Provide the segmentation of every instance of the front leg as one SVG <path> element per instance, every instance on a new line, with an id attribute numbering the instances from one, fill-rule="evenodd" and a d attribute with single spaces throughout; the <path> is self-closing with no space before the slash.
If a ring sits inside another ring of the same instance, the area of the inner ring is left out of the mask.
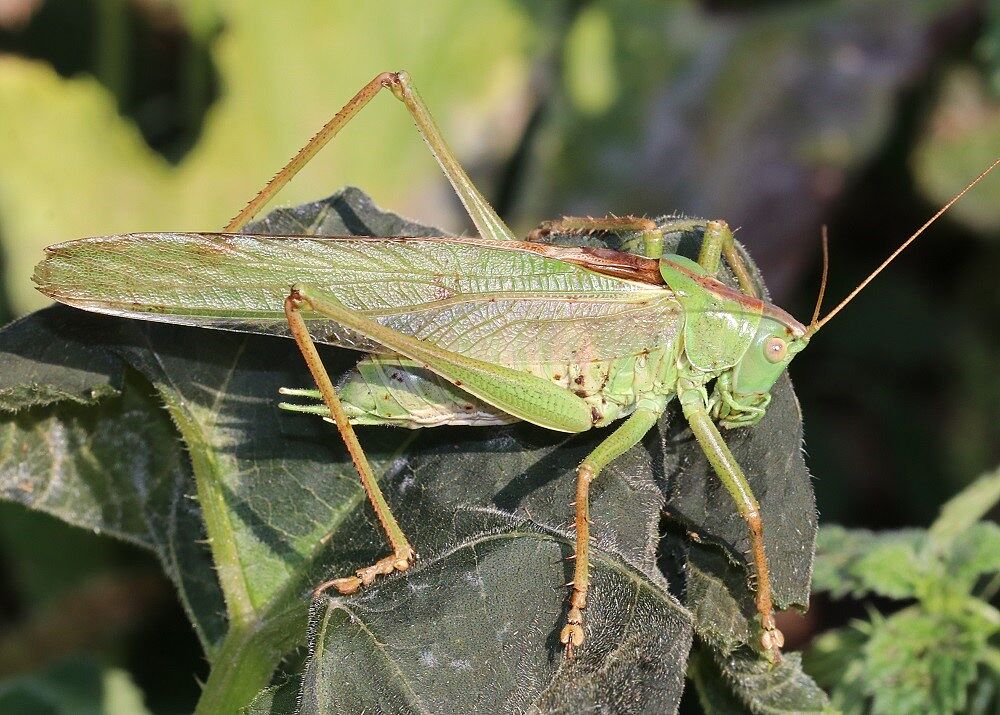
<path id="1" fill-rule="evenodd" d="M 763 528 L 759 505 L 743 472 L 712 420 L 705 405 L 702 391 L 695 388 L 680 391 L 679 396 L 682 409 L 700 446 L 725 487 L 732 497 L 738 511 L 747 524 L 751 549 L 756 575 L 756 590 L 755 603 L 760 619 L 762 630 L 760 645 L 772 662 L 780 662 L 780 650 L 784 643 L 783 633 L 776 628 L 768 563 L 764 547 Z"/>
<path id="2" fill-rule="evenodd" d="M 666 407 L 666 397 L 654 396 L 641 400 L 638 408 L 630 417 L 588 455 L 578 468 L 575 504 L 575 528 L 576 534 L 574 574 L 566 623 L 561 632 L 560 639 L 564 646 L 566 657 L 571 658 L 575 649 L 584 644 L 583 610 L 586 606 L 589 584 L 589 524 L 589 486 L 606 465 L 629 450 L 654 426 Z"/>

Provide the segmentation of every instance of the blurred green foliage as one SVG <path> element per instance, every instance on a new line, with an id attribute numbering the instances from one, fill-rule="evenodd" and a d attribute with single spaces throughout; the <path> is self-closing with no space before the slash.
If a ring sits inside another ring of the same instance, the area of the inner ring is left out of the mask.
<path id="1" fill-rule="evenodd" d="M 0 683 L 0 710 L 7 715 L 148 715 L 150 711 L 145 708 L 142 694 L 125 670 L 103 667 L 87 659 L 71 659 L 38 672 Z"/>
<path id="2" fill-rule="evenodd" d="M 1000 587 L 1000 525 L 980 519 L 1000 501 L 1000 470 L 984 476 L 946 504 L 929 530 L 914 529 L 879 533 L 828 526 L 821 530 L 813 586 L 817 592 L 829 592 L 834 598 L 874 596 L 916 602 L 887 616 L 872 608 L 868 620 L 822 634 L 809 651 L 806 669 L 830 690 L 835 704 L 848 714 L 919 715 L 926 713 L 964 713 L 988 715 L 1000 705 L 1000 612 L 991 603 Z"/>
<path id="3" fill-rule="evenodd" d="M 207 114 L 196 145 L 175 165 L 148 146 L 133 122 L 120 115 L 115 94 L 97 78 L 85 74 L 63 79 L 46 64 L 9 56 L 0 58 L 0 112 L 4 117 L 4 132 L 0 133 L 0 212 L 6 257 L 6 284 L 17 313 L 45 304 L 25 280 L 45 245 L 74 237 L 140 230 L 206 230 L 223 225 L 282 163 L 364 83 L 384 68 L 408 67 L 430 106 L 442 108 L 437 117 L 459 153 L 475 164 L 477 146 L 486 151 L 505 151 L 503 131 L 497 131 L 505 95 L 516 94 L 527 79 L 526 56 L 534 34 L 525 14 L 505 1 L 491 0 L 474 4 L 442 1 L 423 3 L 419 13 L 401 12 L 389 5 L 311 2 L 270 3 L 198 2 L 176 4 L 193 43 L 220 23 L 226 28 L 211 45 L 211 58 L 220 76 L 220 95 Z M 436 168 L 403 112 L 384 99 L 344 132 L 336 148 L 308 167 L 282 197 L 285 202 L 306 199 L 350 181 L 365 185 L 376 197 L 404 211 L 446 220 L 449 212 L 432 209 L 442 198 L 412 188 L 433 185 Z M 507 145 L 516 138 L 516 127 L 507 127 Z M 126 55 L 119 59 L 125 73 L 132 70 Z"/>

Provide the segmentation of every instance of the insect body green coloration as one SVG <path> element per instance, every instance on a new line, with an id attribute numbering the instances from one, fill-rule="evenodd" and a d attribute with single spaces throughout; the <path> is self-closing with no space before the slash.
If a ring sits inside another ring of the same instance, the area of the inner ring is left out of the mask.
<path id="1" fill-rule="evenodd" d="M 468 392 L 424 368 L 423 363 L 395 356 L 381 355 L 363 359 L 337 388 L 353 424 L 382 424 L 413 428 L 444 425 L 499 425 L 516 421 L 511 414 L 471 396 Z M 515 363 L 514 369 L 536 376 L 583 400 L 588 409 L 588 426 L 602 427 L 630 413 L 635 407 L 637 395 L 653 392 L 657 381 L 664 382 L 660 372 L 669 366 L 670 356 L 663 348 L 637 357 L 585 362 L 548 363 Z M 327 416 L 326 406 L 282 403 L 282 408 Z M 320 400 L 320 396 L 316 390 L 286 390 L 282 394 Z"/>
<path id="2" fill-rule="evenodd" d="M 705 236 L 698 262 L 662 253 L 664 225 L 637 218 L 565 219 L 541 225 L 526 242 L 516 241 L 455 160 L 404 73 L 383 73 L 370 82 L 225 228 L 237 232 L 380 89 L 387 88 L 404 103 L 479 231 L 477 238 L 282 237 L 231 233 L 151 233 L 85 239 L 52 246 L 33 277 L 42 292 L 64 303 L 114 315 L 295 337 L 319 390 L 287 389 L 283 393 L 320 402 L 282 407 L 329 417 L 342 435 L 393 552 L 353 575 L 322 584 L 350 594 L 382 575 L 409 569 L 415 553 L 392 515 L 351 424 L 386 424 L 413 428 L 446 424 L 497 424 L 521 420 L 570 434 L 624 420 L 581 464 L 577 474 L 575 567 L 567 619 L 560 636 L 568 655 L 585 642 L 584 615 L 589 589 L 589 486 L 605 466 L 639 442 L 675 397 L 698 441 L 747 524 L 754 567 L 762 651 L 777 660 L 783 639 L 775 625 L 760 511 L 748 483 L 717 428 L 754 425 L 764 416 L 773 383 L 815 332 L 845 304 L 808 327 L 755 295 L 747 268 L 724 221 L 698 223 Z M 548 245 L 539 239 L 559 230 L 635 234 L 641 239 L 627 252 Z M 333 386 L 312 341 L 316 340 L 368 353 L 338 388 Z M 737 291 L 714 279 L 724 257 L 742 288 Z"/>

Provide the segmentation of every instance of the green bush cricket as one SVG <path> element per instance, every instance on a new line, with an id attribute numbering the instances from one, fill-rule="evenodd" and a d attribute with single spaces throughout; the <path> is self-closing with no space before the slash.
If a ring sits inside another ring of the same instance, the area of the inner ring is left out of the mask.
<path id="1" fill-rule="evenodd" d="M 82 239 L 52 246 L 33 276 L 40 291 L 61 302 L 84 309 L 125 317 L 294 337 L 319 390 L 286 389 L 283 393 L 318 400 L 318 404 L 281 406 L 289 410 L 319 414 L 336 423 L 393 552 L 372 565 L 320 585 L 349 595 L 382 575 L 409 570 L 416 554 L 390 510 L 351 423 L 422 427 L 443 424 L 501 424 L 519 420 L 570 434 L 623 421 L 578 467 L 575 504 L 575 564 L 567 614 L 559 637 L 568 656 L 584 644 L 589 564 L 589 486 L 605 466 L 639 442 L 675 397 L 697 440 L 748 525 L 762 652 L 775 661 L 784 640 L 775 623 L 759 505 L 718 429 L 754 425 L 764 416 L 775 380 L 816 333 L 937 218 L 1000 163 L 996 161 L 931 218 L 821 320 L 822 290 L 808 327 L 758 296 L 729 226 L 721 221 L 700 222 L 705 237 L 697 261 L 663 253 L 664 225 L 640 217 L 568 218 L 540 225 L 526 241 L 519 241 L 484 199 L 450 151 L 404 71 L 375 76 L 219 233 L 143 233 Z M 285 237 L 236 233 L 381 89 L 388 89 L 405 105 L 480 234 L 470 238 Z M 554 246 L 543 240 L 551 232 L 592 232 L 641 235 L 640 252 Z M 346 380 L 335 388 L 321 361 L 313 340 L 367 353 Z M 716 280 L 723 256 L 738 278 L 739 291 Z"/>

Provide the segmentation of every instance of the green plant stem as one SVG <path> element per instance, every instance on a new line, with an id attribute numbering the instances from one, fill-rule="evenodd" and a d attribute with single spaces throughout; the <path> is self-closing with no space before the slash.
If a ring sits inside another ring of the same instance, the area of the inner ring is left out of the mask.
<path id="1" fill-rule="evenodd" d="M 212 668 L 196 710 L 196 715 L 218 715 L 237 714 L 268 684 L 274 671 L 284 654 L 304 640 L 308 614 L 303 600 L 294 597 L 274 599 L 270 608 L 258 609 L 252 600 L 222 488 L 221 473 L 213 448 L 205 440 L 198 424 L 187 412 L 171 390 L 161 386 L 159 392 L 189 449 L 197 492 L 212 554 L 227 609 L 229 629 L 221 644 L 208 653 Z"/>
<path id="2" fill-rule="evenodd" d="M 267 686 L 276 667 L 285 653 L 305 636 L 307 613 L 306 608 L 293 608 L 283 614 L 269 618 L 264 627 L 232 626 L 212 659 L 212 668 L 195 711 L 195 715 L 235 715 L 248 705 L 257 694 Z"/>
<path id="3" fill-rule="evenodd" d="M 216 570 L 226 605 L 230 629 L 248 628 L 259 619 L 252 601 L 239 553 L 232 524 L 221 486 L 220 472 L 212 446 L 205 442 L 203 435 L 197 424 L 175 399 L 172 390 L 160 388 L 159 392 L 165 403 L 189 450 L 196 484 L 197 493 Z"/>

